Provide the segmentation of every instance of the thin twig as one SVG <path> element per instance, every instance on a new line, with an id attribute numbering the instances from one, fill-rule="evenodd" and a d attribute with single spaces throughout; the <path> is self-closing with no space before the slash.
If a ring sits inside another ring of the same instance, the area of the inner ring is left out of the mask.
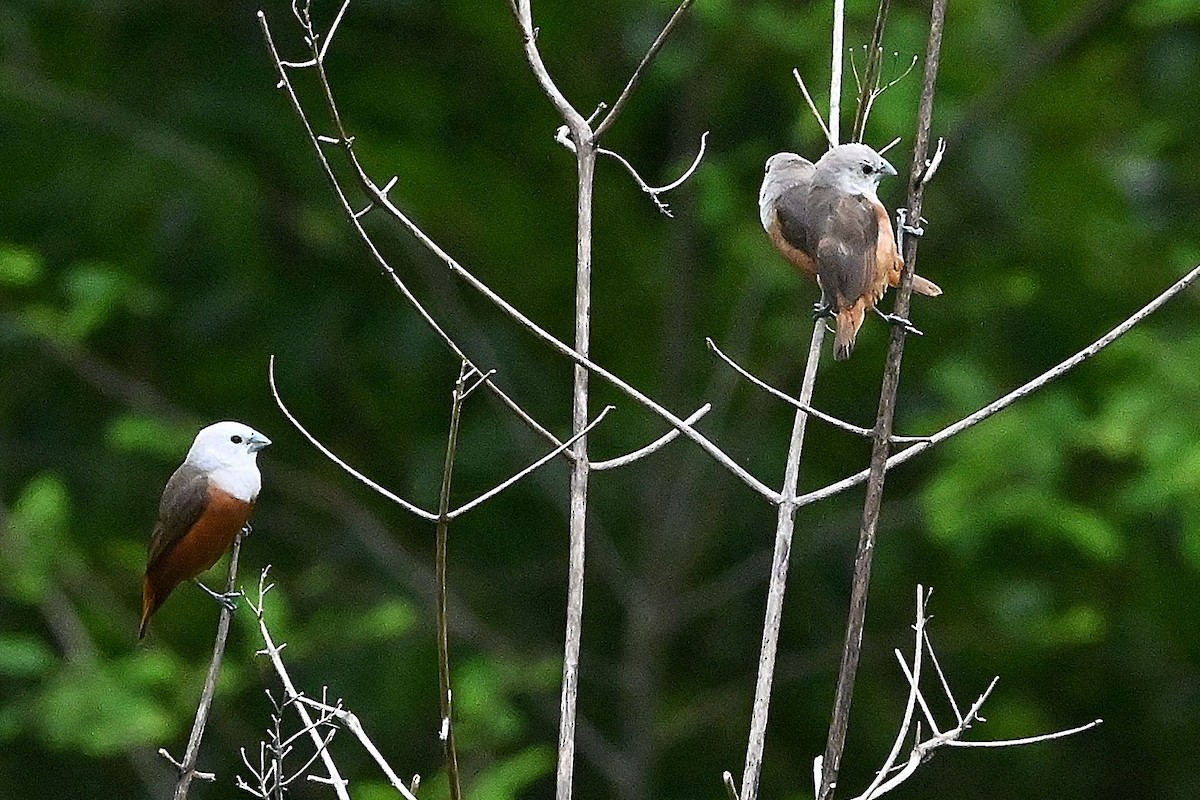
<path id="1" fill-rule="evenodd" d="M 859 96 L 852 128 L 851 141 L 862 143 L 872 101 L 872 97 L 878 85 L 882 59 L 882 45 L 884 30 L 890 7 L 890 0 L 880 0 L 870 43 L 867 47 L 867 60 L 864 70 L 864 75 L 859 86 Z"/>
<path id="2" fill-rule="evenodd" d="M 704 131 L 701 136 L 700 146 L 692 162 L 677 179 L 666 185 L 659 187 L 650 186 L 641 176 L 629 161 L 617 152 L 601 147 L 595 148 L 598 154 L 608 156 L 619 162 L 628 172 L 642 191 L 649 195 L 659 211 L 668 217 L 674 217 L 668 205 L 659 199 L 659 195 L 672 191 L 690 179 L 698 168 L 705 154 L 708 131 Z M 571 137 L 569 127 L 565 125 L 558 127 L 555 136 L 556 141 L 572 152 L 576 152 L 576 147 Z"/>
<path id="3" fill-rule="evenodd" d="M 916 616 L 913 666 L 910 673 L 905 663 L 905 671 L 910 677 L 910 687 L 904 714 L 891 750 L 872 782 L 862 796 L 869 799 L 883 782 L 895 763 L 907 738 L 917 700 L 920 695 L 919 687 L 922 668 L 925 639 L 925 627 L 928 620 L 925 612 L 926 594 L 924 588 L 918 584 L 916 591 Z"/>
<path id="4" fill-rule="evenodd" d="M 896 325 L 893 329 L 882 383 L 866 493 L 853 572 L 850 605 L 831 722 L 824 755 L 822 780 L 817 794 L 818 800 L 829 800 L 833 794 L 844 748 L 862 640 L 879 515 L 887 466 L 905 336 L 904 326 Z M 908 199 L 908 218 L 919 221 L 924 187 L 919 181 L 927 154 L 945 14 L 946 0 L 934 0 L 931 18 L 922 94 L 920 100 Z M 906 319 L 916 263 L 917 237 L 909 236 L 904 255 L 905 261 L 894 309 L 895 316 Z"/>
<path id="5" fill-rule="evenodd" d="M 786 403 L 834 427 L 867 439 L 874 435 L 873 430 L 853 425 L 801 402 L 752 374 L 722 351 L 715 344 L 711 338 L 706 338 L 707 345 L 718 357 L 748 381 Z M 929 441 L 927 437 L 891 436 L 892 443 L 908 443 Z"/>
<path id="6" fill-rule="evenodd" d="M 941 686 L 955 715 L 956 722 L 961 724 L 963 720 L 963 716 L 948 680 L 941 666 L 931 642 L 926 631 L 926 643 L 930 658 L 933 665 Z M 931 722 L 931 727 L 937 732 L 936 726 Z"/>
<path id="7" fill-rule="evenodd" d="M 602 461 L 592 462 L 592 471 L 602 471 L 622 467 L 635 462 L 657 451 L 675 439 L 681 434 L 678 430 L 673 429 L 649 444 L 625 455 Z M 708 413 L 712 408 L 711 403 L 706 403 L 685 420 L 686 424 L 693 425 Z"/>
<path id="8" fill-rule="evenodd" d="M 815 103 L 798 69 L 793 68 L 793 75 L 798 84 L 800 89 L 807 104 L 823 133 L 830 148 L 834 147 L 837 143 L 829 127 L 826 123 Z"/>
<path id="9" fill-rule="evenodd" d="M 196 769 L 200 746 L 215 693 L 228 635 L 232 613 L 228 607 L 222 605 L 219 617 L 213 652 L 193 725 L 183 759 L 178 763 L 171 761 L 179 769 L 179 777 L 174 792 L 174 800 L 186 800 L 192 780 L 197 777 L 210 781 L 216 778 L 209 773 L 198 773 Z M 240 530 L 235 538 L 231 550 L 226 588 L 227 594 L 236 591 L 236 578 L 243 534 Z"/>
<path id="10" fill-rule="evenodd" d="M 920 687 L 922 654 L 927 653 L 932 663 L 937 663 L 935 650 L 925 625 L 921 620 L 927 618 L 922 607 L 916 628 L 917 638 L 914 647 L 914 664 L 911 670 L 902 654 L 896 651 L 897 660 L 909 683 L 909 697 L 898 737 L 887 759 L 868 788 L 852 800 L 874 800 L 896 788 L 913 775 L 919 766 L 929 760 L 940 747 L 1011 747 L 1057 739 L 1076 734 L 1101 724 L 1099 719 L 1076 727 L 1051 733 L 1009 740 L 974 742 L 962 741 L 961 737 L 977 722 L 985 721 L 981 714 L 982 708 L 1000 680 L 996 676 L 963 714 L 954 708 L 958 723 L 944 733 L 940 731 Z M 907 736 L 909 724 L 916 724 L 916 740 L 905 763 L 895 767 L 899 747 Z M 914 698 L 934 733 L 928 739 L 922 740 L 919 722 L 912 722 L 915 715 Z M 944 689 L 948 684 L 938 666 L 939 678 Z M 814 762 L 822 761 L 820 756 Z"/>
<path id="11" fill-rule="evenodd" d="M 420 775 L 414 775 L 410 784 L 406 786 L 401 778 L 395 773 L 365 730 L 356 714 L 338 705 L 331 705 L 303 695 L 298 695 L 295 699 L 297 704 L 308 706 L 339 720 L 345 727 L 358 738 L 359 742 L 385 774 L 389 783 L 395 788 L 408 800 L 416 800 L 414 792 L 420 781 Z"/>
<path id="12" fill-rule="evenodd" d="M 265 595 L 272 589 L 266 582 L 269 566 L 264 568 L 260 574 L 257 605 L 250 603 L 257 620 L 264 647 L 259 653 L 268 656 L 285 692 L 285 697 L 289 702 L 298 699 L 300 695 L 290 677 L 280 655 L 284 645 L 276 645 L 267 626 L 264 613 Z M 315 748 L 320 751 L 323 764 L 330 775 L 324 781 L 333 786 L 339 800 L 349 800 L 348 783 L 342 776 L 315 724 L 313 718 L 304 704 L 296 703 L 295 708 L 309 734 Z M 417 800 L 409 795 L 408 800 Z"/>
<path id="13" fill-rule="evenodd" d="M 1091 344 L 1040 375 L 971 414 L 941 429 L 928 437 L 928 441 L 913 445 L 889 457 L 887 464 L 888 469 L 905 462 L 936 445 L 978 424 L 1065 374 L 1104 349 L 1123 336 L 1168 301 L 1194 284 L 1200 277 L 1199 264 L 1174 284 L 1106 334 Z M 802 495 L 797 501 L 800 506 L 805 506 L 863 483 L 869 476 L 869 470 L 864 470 L 842 480 Z"/>
<path id="14" fill-rule="evenodd" d="M 566 449 L 571 447 L 601 422 L 614 407 L 610 405 L 605 407 L 595 419 L 586 425 L 584 429 L 567 440 L 561 445 L 543 456 L 519 472 L 511 476 L 498 485 L 452 511 L 447 512 L 446 516 L 449 520 L 453 520 L 475 508 L 516 483 L 562 453 Z"/>
<path id="15" fill-rule="evenodd" d="M 844 38 L 845 16 L 845 0 L 834 0 L 833 9 L 830 110 L 829 117 L 829 127 L 831 146 L 836 146 L 840 141 L 840 125 Z"/>
<path id="16" fill-rule="evenodd" d="M 640 82 L 648 66 L 662 47 L 694 0 L 683 0 L 666 24 L 644 56 L 611 109 L 596 127 L 592 137 L 594 141 L 598 141 L 617 119 Z"/>
<path id="17" fill-rule="evenodd" d="M 452 710 L 452 692 L 449 659 L 448 586 L 447 578 L 449 518 L 450 497 L 462 407 L 466 395 L 465 384 L 469 373 L 474 374 L 467 362 L 463 360 L 452 396 L 451 413 L 439 499 L 436 533 L 436 577 L 438 592 L 436 620 L 438 636 L 439 705 L 442 723 L 442 740 L 451 800 L 461 800 L 462 796 Z"/>
<path id="18" fill-rule="evenodd" d="M 640 405 L 662 418 L 697 445 L 754 491 L 772 503 L 779 502 L 779 495 L 738 464 L 714 443 L 679 417 L 616 375 L 575 350 L 539 326 L 468 271 L 429 236 L 381 191 L 359 163 L 348 142 L 345 148 L 362 187 L 383 209 L 404 226 L 419 243 L 445 264 L 455 274 L 542 342 L 580 366 L 597 375 Z M 420 304 L 381 253 L 359 220 L 353 218 L 354 208 L 349 203 L 333 169 L 316 141 L 311 125 L 286 72 L 278 66 L 280 60 L 265 15 L 259 14 L 260 24 L 280 77 L 280 87 L 286 90 L 292 105 L 306 130 L 322 165 L 341 202 L 344 210 L 375 261 L 389 278 L 421 314 L 423 318 L 457 354 L 458 349 Z M 522 411 L 521 418 L 529 422 L 530 418 Z M 544 428 L 538 426 L 537 430 L 547 435 Z"/>
<path id="19" fill-rule="evenodd" d="M 805 436 L 808 413 L 798 408 L 794 418 L 782 488 L 779 494 L 775 539 L 750 727 L 740 793 L 741 800 L 757 800 L 772 687 L 796 512 L 799 507 L 795 500 Z M 826 128 L 798 71 L 794 69 L 793 73 L 824 132 L 831 148 L 838 144 L 838 119 L 842 86 L 842 32 L 844 24 L 844 1 L 835 0 L 830 95 L 830 125 Z M 807 408 L 811 405 L 826 326 L 822 320 L 814 325 L 798 402 Z"/>
<path id="20" fill-rule="evenodd" d="M 537 30 L 533 24 L 530 0 L 516 0 L 514 10 L 522 38 L 522 45 L 536 80 L 570 128 L 577 139 L 590 138 L 591 134 L 587 121 L 574 108 L 556 85 L 544 63 L 537 45 Z"/>
<path id="21" fill-rule="evenodd" d="M 268 375 L 270 388 L 277 405 L 288 420 L 309 442 L 331 461 L 348 474 L 382 496 L 390 500 L 411 513 L 430 522 L 437 522 L 438 516 L 415 505 L 397 495 L 350 466 L 310 433 L 295 416 L 282 400 L 276 384 L 274 367 L 275 359 L 273 353 L 269 359 Z"/>
<path id="22" fill-rule="evenodd" d="M 326 154 L 319 144 L 320 136 L 313 129 L 281 60 L 273 39 L 265 14 L 260 11 L 258 17 L 265 41 L 275 63 L 280 80 L 278 86 L 286 91 L 293 108 L 313 145 L 318 159 L 345 213 L 377 264 L 387 275 L 426 324 L 458 359 L 469 359 L 465 353 L 437 322 L 385 259 L 363 226 L 361 216 L 363 212 L 355 210 L 340 183 Z M 485 384 L 497 398 L 535 432 L 556 446 L 561 442 L 530 415 L 494 382 L 488 380 Z M 344 129 L 336 105 L 332 105 L 331 95 L 327 91 L 326 100 L 341 135 L 337 140 L 352 155 L 351 139 Z M 327 86 L 323 66 L 318 65 L 318 74 L 322 79 L 323 86 Z M 351 162 L 357 167 L 356 159 Z"/>
<path id="23" fill-rule="evenodd" d="M 772 683 L 778 645 L 787 575 L 794 529 L 796 505 L 794 501 L 798 479 L 808 416 L 804 410 L 797 410 L 790 439 L 781 498 L 777 511 L 777 523 L 752 713 L 740 793 L 741 800 L 755 800 L 758 796 Z M 813 329 L 799 400 L 807 406 L 812 398 L 826 326 L 819 321 Z"/>
<path id="24" fill-rule="evenodd" d="M 1072 728 L 1050 733 L 1016 739 L 984 741 L 966 741 L 956 740 L 947 742 L 946 746 L 965 748 L 992 748 L 1018 746 L 1042 742 L 1069 736 L 1088 730 L 1103 723 L 1102 719 L 1097 718 L 1091 722 Z"/>

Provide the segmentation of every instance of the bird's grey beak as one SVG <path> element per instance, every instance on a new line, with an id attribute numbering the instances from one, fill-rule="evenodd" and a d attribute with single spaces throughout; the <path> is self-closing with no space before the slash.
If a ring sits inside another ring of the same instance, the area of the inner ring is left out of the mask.
<path id="1" fill-rule="evenodd" d="M 894 167 L 886 159 L 882 159 L 882 165 L 884 174 L 894 176 L 898 174 Z"/>
<path id="2" fill-rule="evenodd" d="M 255 453 L 263 449 L 272 444 L 271 440 L 259 433 L 253 433 L 248 442 L 248 448 L 251 453 Z"/>

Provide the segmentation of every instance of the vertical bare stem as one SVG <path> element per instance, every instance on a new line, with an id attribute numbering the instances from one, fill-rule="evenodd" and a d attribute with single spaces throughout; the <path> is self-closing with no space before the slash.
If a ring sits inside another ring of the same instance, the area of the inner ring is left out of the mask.
<path id="1" fill-rule="evenodd" d="M 569 561 L 566 630 L 565 634 L 556 791 L 556 800 L 570 800 L 572 792 L 576 710 L 583 603 L 587 493 L 590 470 L 586 436 L 581 436 L 572 447 L 573 464 L 570 482 L 569 539 Z M 578 169 L 576 303 L 575 310 L 575 351 L 586 358 L 590 344 L 590 286 L 592 255 L 592 223 L 595 147 L 589 138 L 577 137 L 575 141 Z M 577 363 L 574 369 L 572 413 L 572 433 L 577 435 L 588 425 L 588 370 Z"/>
<path id="2" fill-rule="evenodd" d="M 808 414 L 797 410 L 790 440 L 783 486 L 777 512 L 777 525 L 753 707 L 740 795 L 738 800 L 757 800 L 770 700 L 794 526 L 796 490 Z M 840 98 L 842 86 L 842 59 L 844 20 L 844 0 L 835 0 L 834 11 L 829 120 L 827 138 L 831 148 L 838 144 L 840 132 Z M 824 322 L 815 321 L 799 401 L 806 406 L 811 404 L 825 331 Z"/>
<path id="3" fill-rule="evenodd" d="M 794 525 L 799 470 L 808 414 L 802 411 L 796 412 L 785 471 L 782 499 L 778 506 L 776 535 L 751 724 L 740 795 L 740 800 L 756 800 L 760 776 L 770 699 Z M 825 330 L 824 322 L 818 321 L 814 327 L 799 400 L 804 406 L 811 403 Z"/>
<path id="4" fill-rule="evenodd" d="M 229 609 L 222 606 L 219 618 L 213 653 L 184 757 L 179 765 L 179 777 L 174 792 L 174 800 L 186 800 L 192 781 L 195 776 L 199 750 L 214 696 L 227 639 L 232 613 Z M 242 535 L 239 531 L 234 541 L 231 551 L 226 589 L 227 594 L 235 590 Z"/>
<path id="5" fill-rule="evenodd" d="M 874 436 L 866 496 L 854 568 L 851 601 L 830 729 L 823 761 L 819 800 L 828 800 L 832 797 L 843 752 L 861 647 L 879 513 L 882 497 L 905 335 L 903 326 L 894 326 L 888 352 Z M 918 222 L 920 217 L 935 84 L 938 69 L 946 0 L 935 0 L 932 12 L 922 94 L 918 114 L 918 126 L 909 185 L 909 219 Z M 917 238 L 908 235 L 905 250 L 906 262 L 893 313 L 907 317 L 913 273 L 916 265 Z"/>
<path id="6" fill-rule="evenodd" d="M 835 0 L 832 39 L 831 84 L 829 127 L 831 142 L 831 146 L 836 146 L 840 141 L 840 123 L 843 62 L 845 7 L 845 0 Z"/>
<path id="7" fill-rule="evenodd" d="M 470 367 L 464 359 L 452 395 L 451 416 L 440 492 L 436 538 L 436 579 L 438 590 L 437 606 L 439 701 L 442 724 L 440 734 L 442 738 L 451 800 L 462 800 L 452 709 L 452 699 L 448 636 L 448 584 L 447 575 L 450 496 L 465 384 Z"/>

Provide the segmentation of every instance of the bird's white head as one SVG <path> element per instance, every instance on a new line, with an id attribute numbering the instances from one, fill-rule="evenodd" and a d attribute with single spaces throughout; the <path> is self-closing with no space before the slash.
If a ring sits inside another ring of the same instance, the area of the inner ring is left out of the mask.
<path id="1" fill-rule="evenodd" d="M 247 425 L 234 421 L 221 421 L 205 427 L 197 435 L 184 462 L 207 474 L 220 488 L 244 500 L 252 500 L 257 494 L 262 482 L 256 464 L 257 452 L 271 444 L 271 440 Z"/>
<path id="2" fill-rule="evenodd" d="M 898 174 L 893 166 L 877 152 L 869 146 L 859 143 L 851 143 L 837 146 L 826 152 L 816 164 L 816 174 L 813 180 L 852 194 L 864 194 L 870 197 L 875 197 L 877 187 L 883 177 Z"/>

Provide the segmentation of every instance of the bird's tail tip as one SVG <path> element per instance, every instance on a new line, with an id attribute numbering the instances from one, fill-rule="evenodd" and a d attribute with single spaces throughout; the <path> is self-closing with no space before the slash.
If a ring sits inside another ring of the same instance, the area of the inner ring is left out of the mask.
<path id="1" fill-rule="evenodd" d="M 936 297 L 943 294 L 943 290 L 935 283 L 918 275 L 914 275 L 912 287 L 913 291 L 919 294 L 930 297 Z"/>

